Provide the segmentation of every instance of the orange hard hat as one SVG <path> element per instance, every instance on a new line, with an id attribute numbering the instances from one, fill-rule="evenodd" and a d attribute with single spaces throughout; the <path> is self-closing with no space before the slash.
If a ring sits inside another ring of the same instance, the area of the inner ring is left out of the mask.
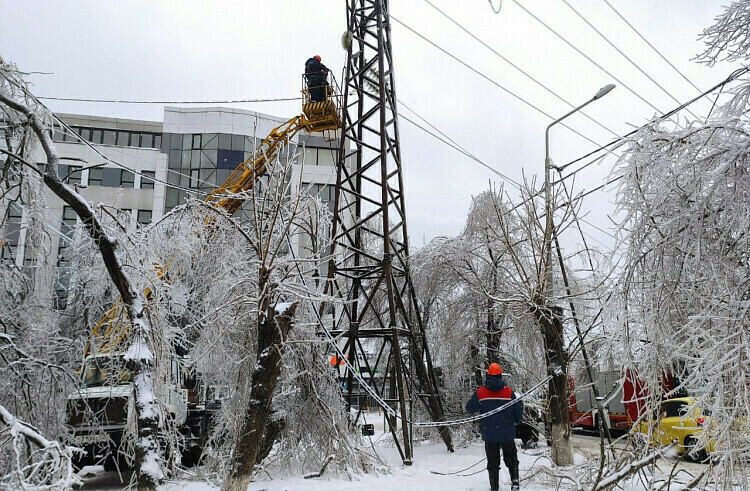
<path id="1" fill-rule="evenodd" d="M 320 56 L 319 55 L 315 55 L 314 57 L 317 61 L 321 62 L 322 61 Z"/>
<path id="2" fill-rule="evenodd" d="M 501 366 L 497 363 L 491 363 L 488 369 L 488 375 L 494 375 L 492 376 L 501 375 L 503 371 Z"/>

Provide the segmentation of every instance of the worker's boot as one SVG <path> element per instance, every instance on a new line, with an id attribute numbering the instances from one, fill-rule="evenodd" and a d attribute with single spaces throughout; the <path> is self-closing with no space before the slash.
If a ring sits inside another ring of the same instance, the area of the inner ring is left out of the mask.
<path id="1" fill-rule="evenodd" d="M 492 491 L 498 491 L 499 489 L 499 469 L 495 468 L 497 469 L 488 469 L 490 486 L 491 490 Z"/>
<path id="2" fill-rule="evenodd" d="M 516 465 L 509 469 L 509 471 L 511 479 L 511 490 L 519 490 L 520 488 L 519 477 L 519 472 L 518 463 L 516 463 Z"/>

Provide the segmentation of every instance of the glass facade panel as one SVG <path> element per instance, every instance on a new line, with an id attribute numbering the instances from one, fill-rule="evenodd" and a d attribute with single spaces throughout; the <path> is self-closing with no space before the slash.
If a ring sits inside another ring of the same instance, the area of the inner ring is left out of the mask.
<path id="1" fill-rule="evenodd" d="M 58 171 L 60 178 L 64 180 L 66 183 L 75 185 L 76 184 L 81 185 L 81 180 L 82 174 L 80 166 L 60 165 L 58 167 Z"/>
<path id="2" fill-rule="evenodd" d="M 81 137 L 88 141 L 91 141 L 91 134 L 92 130 L 88 128 L 82 128 L 81 131 Z"/>
<path id="3" fill-rule="evenodd" d="M 88 186 L 102 186 L 102 167 L 95 168 L 89 169 Z"/>
<path id="4" fill-rule="evenodd" d="M 101 169 L 102 173 L 102 186 L 107 187 L 121 187 L 121 169 L 108 168 L 106 167 Z"/>
<path id="5" fill-rule="evenodd" d="M 336 166 L 335 159 L 335 153 L 336 153 L 333 149 L 329 149 L 319 148 L 317 150 L 318 158 L 317 165 L 322 166 Z"/>
<path id="6" fill-rule="evenodd" d="M 102 143 L 106 145 L 114 145 L 116 142 L 116 132 L 111 130 L 104 130 L 103 132 L 103 136 Z"/>
<path id="7" fill-rule="evenodd" d="M 192 135 L 190 134 L 186 134 L 182 136 L 183 139 L 182 144 L 182 148 L 185 149 L 191 149 L 192 145 Z"/>
<path id="8" fill-rule="evenodd" d="M 178 189 L 168 188 L 166 195 L 166 202 L 165 206 L 166 210 L 170 210 L 177 205 L 178 201 Z"/>
<path id="9" fill-rule="evenodd" d="M 191 154 L 190 167 L 192 168 L 196 168 L 200 167 L 201 163 L 201 151 L 199 150 L 192 150 Z"/>
<path id="10" fill-rule="evenodd" d="M 183 150 L 182 152 L 181 163 L 181 167 L 185 168 L 189 168 L 190 167 L 190 163 L 191 151 L 189 150 Z"/>
<path id="11" fill-rule="evenodd" d="M 232 148 L 230 149 L 235 150 L 244 151 L 245 143 L 245 137 L 242 135 L 232 135 Z"/>
<path id="12" fill-rule="evenodd" d="M 214 150 L 218 148 L 218 144 L 219 142 L 217 134 L 203 134 L 203 149 L 210 150 Z"/>
<path id="13" fill-rule="evenodd" d="M 199 170 L 197 169 L 192 169 L 190 172 L 190 178 L 189 187 L 192 188 L 197 188 L 199 185 Z"/>
<path id="14" fill-rule="evenodd" d="M 121 170 L 120 181 L 120 186 L 126 188 L 134 188 L 134 173 L 126 170 Z"/>
<path id="15" fill-rule="evenodd" d="M 142 225 L 146 225 L 152 222 L 152 210 L 138 210 L 137 217 L 137 222 Z"/>
<path id="16" fill-rule="evenodd" d="M 302 156 L 302 164 L 306 167 L 317 165 L 317 149 L 308 147 L 305 147 Z"/>
<path id="17" fill-rule="evenodd" d="M 198 149 L 202 148 L 201 145 L 201 134 L 193 134 L 192 141 L 192 149 Z"/>
<path id="18" fill-rule="evenodd" d="M 102 132 L 103 131 L 94 129 L 92 132 L 91 142 L 97 144 L 101 144 L 102 142 Z"/>
<path id="19" fill-rule="evenodd" d="M 162 139 L 161 135 L 156 134 L 154 138 L 154 148 L 160 149 L 162 148 L 162 144 L 161 139 Z"/>
<path id="20" fill-rule="evenodd" d="M 140 145 L 140 134 L 138 133 L 131 133 L 130 136 L 130 141 L 129 145 L 133 147 L 139 147 Z"/>
<path id="21" fill-rule="evenodd" d="M 177 134 L 170 134 L 169 141 L 169 146 L 170 150 L 181 150 L 182 148 L 182 136 Z"/>
<path id="22" fill-rule="evenodd" d="M 143 171 L 141 177 L 141 189 L 154 189 L 154 185 L 155 171 Z"/>
<path id="23" fill-rule="evenodd" d="M 115 143 L 119 146 L 128 146 L 129 144 L 129 133 L 127 132 L 119 131 L 117 134 L 117 143 Z"/>
<path id="24" fill-rule="evenodd" d="M 219 141 L 218 148 L 220 149 L 227 150 L 231 150 L 231 148 L 232 140 L 231 135 L 223 134 L 219 134 Z"/>
<path id="25" fill-rule="evenodd" d="M 228 150 L 219 149 L 217 155 L 217 167 L 223 169 L 235 169 L 239 164 L 243 162 L 244 153 L 240 151 Z"/>
<path id="26" fill-rule="evenodd" d="M 207 150 L 209 151 L 203 150 L 201 154 L 200 164 L 201 168 L 216 167 L 217 152 L 214 150 Z"/>
<path id="27" fill-rule="evenodd" d="M 168 168 L 179 168 L 181 163 L 181 150 L 170 150 L 168 156 Z"/>
<path id="28" fill-rule="evenodd" d="M 149 148 L 153 148 L 154 144 L 153 139 L 153 134 L 149 133 L 142 133 L 141 136 L 141 147 Z"/>

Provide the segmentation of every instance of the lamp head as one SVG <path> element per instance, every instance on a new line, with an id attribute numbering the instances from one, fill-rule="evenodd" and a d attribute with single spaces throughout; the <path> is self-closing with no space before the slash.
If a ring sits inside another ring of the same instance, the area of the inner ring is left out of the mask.
<path id="1" fill-rule="evenodd" d="M 599 91 L 593 96 L 592 100 L 596 100 L 601 98 L 607 94 L 613 89 L 617 86 L 614 84 L 609 84 L 599 89 Z"/>

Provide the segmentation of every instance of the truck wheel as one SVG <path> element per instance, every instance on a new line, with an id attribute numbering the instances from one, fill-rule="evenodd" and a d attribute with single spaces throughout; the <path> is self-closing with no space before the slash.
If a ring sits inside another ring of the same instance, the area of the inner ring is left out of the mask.
<path id="1" fill-rule="evenodd" d="M 708 459 L 708 453 L 704 447 L 697 451 L 694 450 L 697 446 L 697 439 L 693 437 L 689 436 L 685 438 L 684 445 L 687 456 L 692 460 L 696 462 L 706 462 Z"/>

